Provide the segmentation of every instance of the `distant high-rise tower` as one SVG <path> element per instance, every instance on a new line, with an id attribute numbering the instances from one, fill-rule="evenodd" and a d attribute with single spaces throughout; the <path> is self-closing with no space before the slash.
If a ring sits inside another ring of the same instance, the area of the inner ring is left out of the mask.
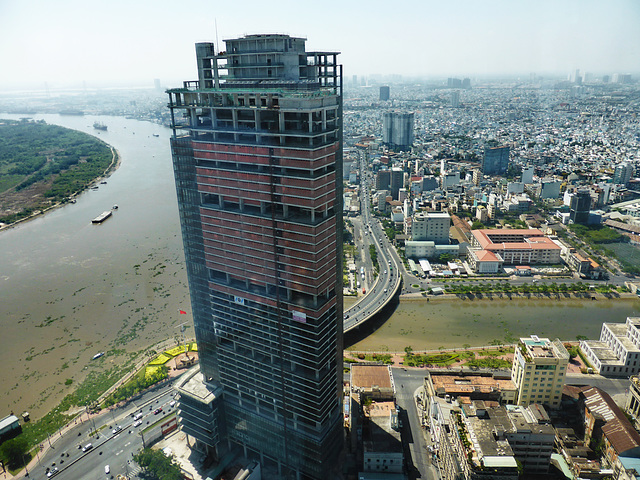
<path id="1" fill-rule="evenodd" d="M 220 457 L 239 445 L 241 453 L 262 463 L 264 478 L 326 479 L 336 467 L 343 439 L 342 387 L 343 318 L 342 309 L 342 70 L 335 52 L 306 52 L 305 39 L 276 34 L 252 35 L 225 41 L 226 49 L 207 42 L 196 44 L 198 79 L 168 92 L 173 132 L 171 145 L 196 338 L 198 343 L 200 373 L 185 377 L 180 384 L 180 425 L 207 453 Z"/>
<path id="2" fill-rule="evenodd" d="M 388 86 L 380 86 L 379 93 L 379 99 L 382 101 L 388 101 L 390 98 L 390 87 Z"/>
<path id="3" fill-rule="evenodd" d="M 451 106 L 454 108 L 459 108 L 460 104 L 460 92 L 459 90 L 455 90 L 451 92 Z"/>
<path id="4" fill-rule="evenodd" d="M 482 164 L 482 173 L 486 175 L 496 175 L 505 174 L 507 171 L 509 163 L 509 156 L 510 150 L 508 146 L 501 147 L 485 148 Z"/>
<path id="5" fill-rule="evenodd" d="M 627 163 L 623 163 L 616 165 L 614 172 L 613 181 L 614 184 L 620 184 L 625 185 L 629 183 L 634 173 L 634 169 L 632 165 Z"/>
<path id="6" fill-rule="evenodd" d="M 589 190 L 580 190 L 570 198 L 570 219 L 573 223 L 582 224 L 588 224 L 589 213 L 591 206 L 591 198 Z"/>
<path id="7" fill-rule="evenodd" d="M 383 118 L 383 142 L 393 148 L 401 150 L 409 150 L 413 144 L 414 136 L 414 113 L 385 112 Z"/>
<path id="8" fill-rule="evenodd" d="M 534 172 L 534 168 L 533 166 L 529 166 L 522 169 L 522 183 L 526 185 L 528 184 L 532 184 L 533 182 Z"/>

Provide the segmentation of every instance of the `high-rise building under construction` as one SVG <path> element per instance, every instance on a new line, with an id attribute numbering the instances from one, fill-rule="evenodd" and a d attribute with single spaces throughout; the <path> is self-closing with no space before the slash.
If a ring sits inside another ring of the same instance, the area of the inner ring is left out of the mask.
<path id="1" fill-rule="evenodd" d="M 180 427 L 197 441 L 198 447 L 220 458 L 238 445 L 246 457 L 255 458 L 281 478 L 324 479 L 336 465 L 342 442 L 342 68 L 336 63 L 338 52 L 306 52 L 304 39 L 271 33 L 226 40 L 224 53 L 209 43 L 196 44 L 198 80 L 184 82 L 183 88 L 168 90 L 173 132 L 171 143 L 200 371 L 180 383 Z"/>

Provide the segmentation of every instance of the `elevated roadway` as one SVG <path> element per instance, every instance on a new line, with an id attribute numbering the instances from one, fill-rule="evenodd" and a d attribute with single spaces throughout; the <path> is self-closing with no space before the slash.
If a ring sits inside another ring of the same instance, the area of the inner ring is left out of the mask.
<path id="1" fill-rule="evenodd" d="M 353 330 L 361 326 L 387 306 L 390 301 L 398 294 L 402 284 L 402 276 L 403 264 L 393 245 L 389 241 L 379 221 L 371 216 L 369 210 L 370 200 L 367 179 L 365 172 L 361 170 L 362 187 L 361 192 L 361 216 L 363 237 L 367 237 L 376 248 L 379 271 L 372 285 L 364 296 L 357 302 L 344 312 L 344 333 Z"/>

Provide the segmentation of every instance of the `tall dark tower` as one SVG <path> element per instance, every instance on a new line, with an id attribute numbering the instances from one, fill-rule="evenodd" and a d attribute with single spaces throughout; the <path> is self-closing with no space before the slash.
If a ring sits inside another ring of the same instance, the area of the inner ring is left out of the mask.
<path id="1" fill-rule="evenodd" d="M 323 479 L 335 468 L 342 445 L 342 352 L 343 348 L 342 263 L 342 67 L 336 63 L 338 52 L 305 52 L 305 39 L 281 35 L 250 35 L 225 41 L 225 52 L 217 53 L 212 42 L 195 45 L 199 78 L 169 92 L 173 133 L 171 144 L 196 338 L 200 357 L 199 373 L 193 374 L 180 383 L 180 423 L 185 432 L 196 438 L 199 447 L 220 458 L 235 445 L 283 478 Z"/>

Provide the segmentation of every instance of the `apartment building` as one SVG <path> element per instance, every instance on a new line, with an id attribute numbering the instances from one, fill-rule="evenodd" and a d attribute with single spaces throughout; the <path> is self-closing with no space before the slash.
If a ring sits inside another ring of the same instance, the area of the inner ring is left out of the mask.
<path id="1" fill-rule="evenodd" d="M 560 405 L 567 367 L 569 360 L 569 354 L 560 340 L 551 341 L 547 338 L 540 338 L 533 335 L 529 338 L 521 338 L 515 350 L 512 368 L 511 377 L 517 389 L 517 404 L 527 406 L 533 403 L 541 404 L 556 408 Z"/>

